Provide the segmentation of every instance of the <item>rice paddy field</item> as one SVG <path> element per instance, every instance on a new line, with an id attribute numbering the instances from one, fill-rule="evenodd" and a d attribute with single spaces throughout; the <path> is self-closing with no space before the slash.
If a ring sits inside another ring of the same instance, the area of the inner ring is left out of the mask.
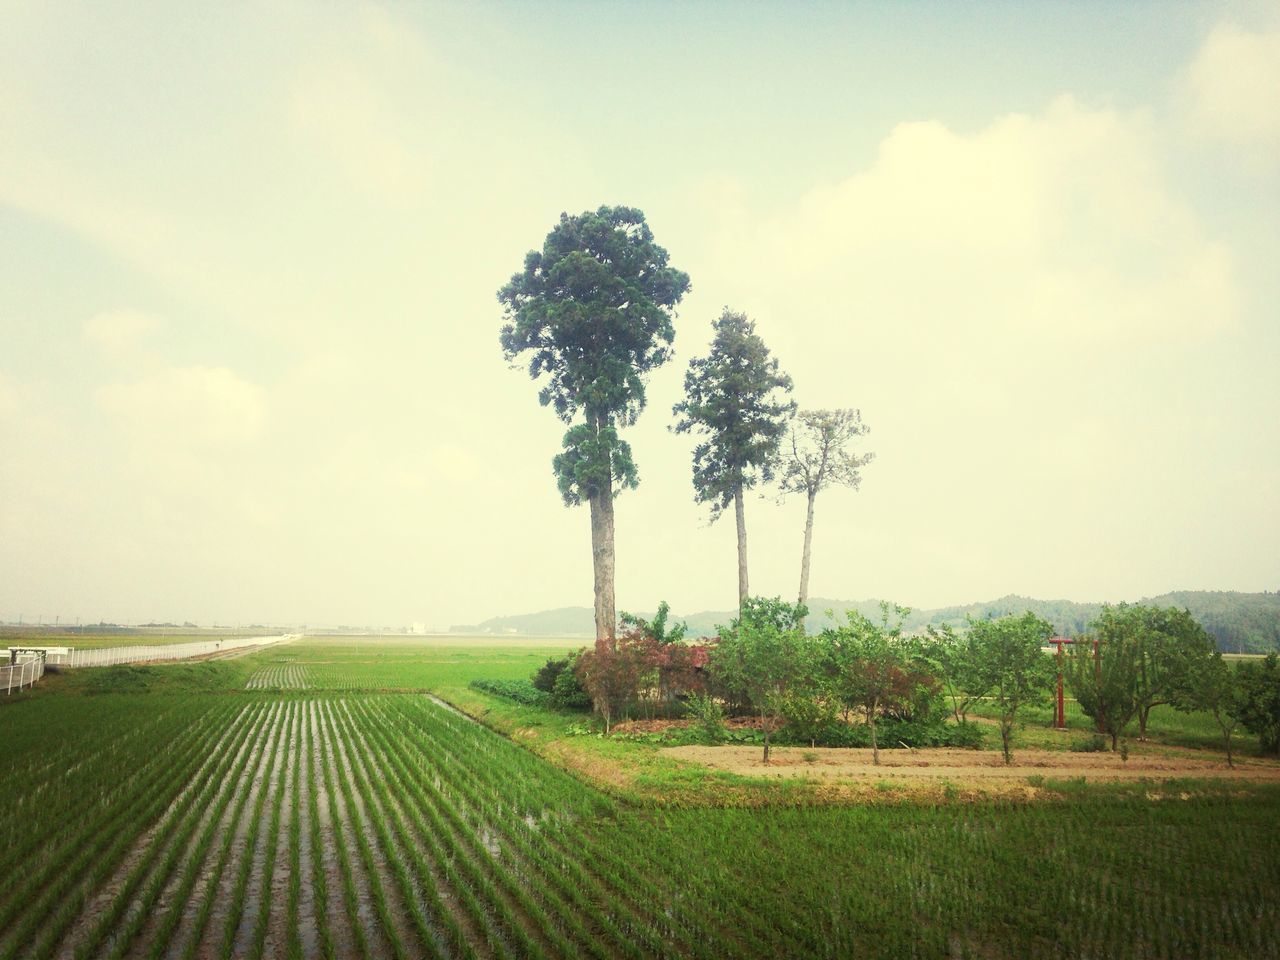
<path id="1" fill-rule="evenodd" d="M 1026 799 L 945 796 L 920 801 L 885 790 L 879 802 L 836 803 L 788 785 L 713 774 L 664 759 L 653 746 L 568 734 L 580 720 L 513 706 L 466 689 L 470 679 L 526 677 L 545 657 L 577 643 L 424 638 L 362 641 L 346 637 L 309 639 L 236 659 L 174 666 L 120 667 L 55 677 L 0 710 L 0 957 L 134 958 L 667 957 L 1266 957 L 1280 955 L 1280 791 L 1268 784 L 1159 781 L 1106 786 L 1065 781 Z"/>

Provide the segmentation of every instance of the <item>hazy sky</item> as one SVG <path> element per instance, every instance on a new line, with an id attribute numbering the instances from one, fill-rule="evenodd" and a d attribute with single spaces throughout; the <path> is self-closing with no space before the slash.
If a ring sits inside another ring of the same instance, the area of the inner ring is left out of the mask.
<path id="1" fill-rule="evenodd" d="M 748 312 L 795 382 L 800 406 L 859 406 L 876 456 L 860 492 L 829 491 L 818 500 L 811 593 L 840 599 L 882 596 L 923 607 L 1017 593 L 1085 600 L 1135 598 L 1177 588 L 1278 589 L 1280 576 L 1280 5 L 1193 3 L 790 4 L 740 3 L 59 4 L 0 2 L 0 616 L 441 625 L 592 600 L 588 514 L 561 506 L 549 465 L 564 428 L 500 356 L 497 290 L 566 210 L 637 205 L 694 287 L 677 317 L 677 359 L 651 377 L 648 411 L 630 434 L 642 482 L 617 503 L 618 603 L 624 608 L 729 609 L 737 596 L 732 517 L 713 526 L 692 500 L 688 438 L 667 432 L 688 358 L 704 350 L 723 304 Z M 752 498 L 747 507 L 753 590 L 792 596 L 797 586 L 804 504 Z"/>

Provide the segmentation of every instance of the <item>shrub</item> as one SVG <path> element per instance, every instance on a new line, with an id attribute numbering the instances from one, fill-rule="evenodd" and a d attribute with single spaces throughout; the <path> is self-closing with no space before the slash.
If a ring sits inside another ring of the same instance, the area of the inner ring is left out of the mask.
<path id="1" fill-rule="evenodd" d="M 546 706 L 550 698 L 548 694 L 538 689 L 528 680 L 500 680 L 478 679 L 470 682 L 469 686 L 477 691 L 502 697 L 525 705 Z"/>
<path id="2" fill-rule="evenodd" d="M 571 659 L 569 655 L 561 658 L 548 658 L 545 664 L 534 673 L 532 679 L 532 685 L 537 689 L 549 694 L 553 693 L 557 679 L 571 666 Z"/>
<path id="3" fill-rule="evenodd" d="M 688 700 L 687 705 L 690 715 L 696 720 L 695 727 L 703 743 L 714 744 L 722 743 L 726 738 L 726 731 L 723 708 L 719 702 L 708 694 L 695 694 Z"/>
<path id="4" fill-rule="evenodd" d="M 553 705 L 563 708 L 580 710 L 590 708 L 592 704 L 591 697 L 583 687 L 576 672 L 573 668 L 574 657 L 569 657 L 565 659 L 566 668 L 557 673 L 550 695 L 550 699 Z"/>
<path id="5" fill-rule="evenodd" d="M 936 721 L 924 723 L 896 720 L 882 720 L 878 725 L 878 742 L 882 748 L 894 748 L 902 746 L 913 748 L 937 747 L 980 748 L 983 742 L 982 731 L 978 725 L 969 723 L 945 723 Z M 830 747 L 864 748 L 872 746 L 870 728 L 864 724 L 847 724 L 836 721 L 828 724 L 819 730 L 793 730 L 790 726 L 781 731 L 780 740 L 793 745 L 812 745 Z"/>
<path id="6" fill-rule="evenodd" d="M 1093 752 L 1103 752 L 1108 750 L 1108 744 L 1106 738 L 1100 734 L 1095 734 L 1088 739 L 1081 741 L 1074 741 L 1069 746 L 1069 750 L 1076 752 L 1092 753 Z"/>

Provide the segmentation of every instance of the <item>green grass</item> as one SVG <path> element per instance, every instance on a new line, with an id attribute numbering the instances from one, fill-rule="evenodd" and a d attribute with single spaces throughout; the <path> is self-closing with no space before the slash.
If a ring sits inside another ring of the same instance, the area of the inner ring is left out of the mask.
<path id="1" fill-rule="evenodd" d="M 650 957 L 1269 957 L 1280 953 L 1280 787 L 1186 782 L 1101 784 L 1035 779 L 1042 801 L 964 800 L 957 788 L 922 803 L 890 778 L 873 785 L 874 803 L 816 805 L 806 784 L 737 776 L 673 761 L 652 745 L 574 733 L 584 716 L 516 704 L 468 688 L 474 678 L 520 679 L 569 643 L 517 646 L 324 638 L 228 661 L 104 669 L 54 677 L 35 694 L 0 708 L 0 806 L 12 814 L 0 820 L 0 955 L 56 956 L 88 892 L 103 887 L 140 837 L 155 838 L 84 936 L 84 955 L 232 953 L 235 930 L 249 930 L 249 954 L 263 953 L 271 909 L 285 918 L 285 939 L 275 951 L 302 952 L 295 925 L 313 923 L 319 956 L 334 956 L 349 942 L 360 955 L 643 958 Z M 242 918 L 250 869 L 223 820 L 267 847 L 263 871 L 292 874 L 278 901 Z M 246 692 L 245 676 L 281 659 L 304 667 L 325 690 Z M 1158 743 L 1199 745 L 1200 719 L 1161 710 L 1150 727 Z M 1030 723 L 1018 734 L 1023 744 L 1088 737 L 1088 725 L 1076 716 L 1067 735 Z M 252 800 L 238 772 L 272 764 L 281 771 Z M 196 885 L 200 877 L 223 878 L 231 893 L 226 916 L 212 925 L 217 884 Z M 322 822 L 336 846 L 333 874 L 321 869 Z M 435 705 L 418 691 L 431 691 L 484 721 L 480 724 Z M 304 919 L 297 904 L 308 887 L 318 910 Z M 208 806 L 218 815 L 202 827 L 196 818 Z M 222 738 L 246 752 L 214 750 Z M 291 815 L 300 805 L 308 811 L 307 825 Z M 306 849 L 313 869 L 298 877 Z M 196 936 L 168 942 L 190 926 Z"/>
<path id="2" fill-rule="evenodd" d="M 1220 729 L 1211 714 L 1200 712 L 1181 712 L 1169 706 L 1157 706 L 1151 710 L 1147 728 L 1148 740 L 1151 745 L 1164 745 L 1221 751 L 1222 742 Z M 1046 706 L 1027 709 L 1022 715 L 1023 724 L 1016 733 L 1014 745 L 1047 749 L 1067 749 L 1071 743 L 1089 738 L 1096 730 L 1093 722 L 1080 709 L 1076 701 L 1069 699 L 1065 701 L 1066 731 L 1053 729 L 1054 707 Z M 1259 750 L 1258 737 L 1238 728 L 1232 746 L 1242 755 L 1257 754 Z M 972 716 L 995 718 L 996 714 L 990 706 L 980 702 L 969 710 Z M 1125 736 L 1136 743 L 1139 728 L 1135 721 L 1125 729 Z M 988 746 L 995 748 L 998 732 L 988 731 Z"/>

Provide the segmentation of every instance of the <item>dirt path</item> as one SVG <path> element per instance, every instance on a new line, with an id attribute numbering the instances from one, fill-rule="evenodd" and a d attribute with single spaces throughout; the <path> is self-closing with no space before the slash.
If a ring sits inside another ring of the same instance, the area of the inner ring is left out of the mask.
<path id="1" fill-rule="evenodd" d="M 1000 753 L 946 748 L 880 751 L 880 765 L 873 765 L 871 749 L 774 747 L 770 764 L 762 764 L 759 746 L 682 746 L 664 749 L 666 755 L 743 776 L 824 779 L 941 779 L 965 781 L 1024 779 L 1032 775 L 1052 779 L 1082 778 L 1093 781 L 1189 778 L 1280 782 L 1280 763 L 1252 759 L 1238 760 L 1234 769 L 1223 761 L 1168 754 L 1132 754 L 1126 762 L 1118 754 L 1018 749 L 1011 765 L 1005 765 Z"/>

